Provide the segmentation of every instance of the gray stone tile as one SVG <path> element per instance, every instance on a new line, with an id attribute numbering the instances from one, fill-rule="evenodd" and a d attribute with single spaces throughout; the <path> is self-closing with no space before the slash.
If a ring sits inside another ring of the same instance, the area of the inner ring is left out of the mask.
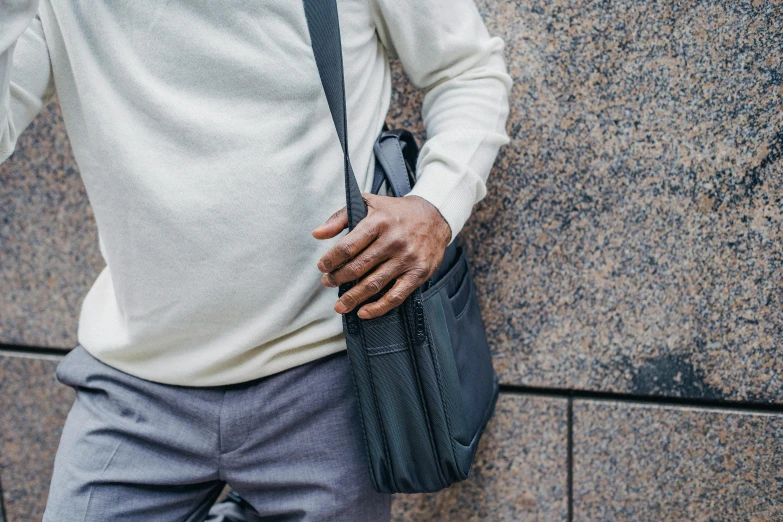
<path id="1" fill-rule="evenodd" d="M 782 268 L 783 168 L 783 58 L 782 6 L 776 2 L 664 2 L 502 1 L 478 1 L 492 32 L 505 37 L 510 71 L 515 80 L 509 130 L 512 137 L 490 178 L 487 197 L 478 206 L 464 234 L 503 383 L 679 396 L 783 401 L 783 360 L 777 356 L 783 339 Z"/>
<path id="2" fill-rule="evenodd" d="M 487 196 L 478 206 L 464 234 L 503 383 L 679 396 L 783 401 L 783 360 L 777 356 L 783 337 L 782 266 L 783 170 L 783 56 L 782 6 L 776 2 L 662 2 L 502 1 L 478 1 L 493 33 L 504 36 L 511 73 L 515 80 L 509 130 L 512 137 L 490 177 Z"/>
<path id="3" fill-rule="evenodd" d="M 77 345 L 76 335 L 81 302 L 104 264 L 98 249 L 97 228 L 65 131 L 57 102 L 52 102 L 20 137 L 14 154 L 0 166 L 0 295 L 0 343 L 71 349 Z"/>
<path id="4" fill-rule="evenodd" d="M 395 495 L 393 506 L 393 520 L 397 522 L 410 521 L 498 521 L 540 521 L 555 522 L 567 520 L 567 412 L 567 400 L 531 396 L 501 394 L 496 411 L 481 442 L 469 479 L 437 493 L 410 495 Z"/>
<path id="5" fill-rule="evenodd" d="M 783 415 L 719 410 L 694 409 L 607 402 L 576 401 L 574 405 L 573 448 L 574 476 L 574 521 L 634 521 L 755 522 L 783 520 Z"/>
<path id="6" fill-rule="evenodd" d="M 8 522 L 18 522 L 40 520 L 43 514 L 55 455 L 62 427 L 73 400 L 73 391 L 56 380 L 54 373 L 58 360 L 54 358 L 44 359 L 0 355 L 0 474 Z"/>

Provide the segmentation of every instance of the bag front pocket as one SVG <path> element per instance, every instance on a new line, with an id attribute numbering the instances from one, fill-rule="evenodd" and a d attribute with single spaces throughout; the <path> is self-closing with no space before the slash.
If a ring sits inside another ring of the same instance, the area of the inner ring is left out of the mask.
<path id="1" fill-rule="evenodd" d="M 448 298 L 455 316 L 458 320 L 466 310 L 471 292 L 471 287 L 470 274 L 463 260 L 465 267 L 463 271 L 462 276 L 454 293 L 450 294 Z"/>
<path id="2" fill-rule="evenodd" d="M 494 387 L 494 371 L 481 313 L 476 296 L 475 288 L 464 251 L 460 250 L 458 258 L 451 269 L 427 293 L 425 303 L 432 339 L 442 365 L 442 374 L 447 381 L 448 392 L 458 404 L 451 404 L 455 440 L 464 446 L 469 446 L 483 425 L 488 407 L 493 403 Z"/>
<path id="3" fill-rule="evenodd" d="M 459 380 L 466 422 L 467 434 L 470 438 L 460 441 L 464 444 L 469 444 L 477 431 L 482 427 L 488 405 L 492 403 L 494 375 L 490 350 L 486 336 L 484 325 L 474 286 L 470 272 L 466 272 L 465 281 L 457 294 L 450 298 L 446 318 L 451 339 L 452 351 Z"/>

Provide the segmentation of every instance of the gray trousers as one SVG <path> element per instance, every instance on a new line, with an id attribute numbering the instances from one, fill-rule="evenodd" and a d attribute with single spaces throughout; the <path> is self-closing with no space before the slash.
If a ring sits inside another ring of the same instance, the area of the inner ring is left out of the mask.
<path id="1" fill-rule="evenodd" d="M 351 375 L 345 351 L 277 374 L 241 384 L 212 387 L 188 387 L 160 384 L 134 377 L 102 363 L 79 346 L 63 358 L 56 371 L 57 380 L 76 389 L 76 399 L 68 415 L 56 455 L 44 522 L 127 521 L 203 521 L 226 483 L 255 508 L 263 520 L 294 520 L 389 521 L 391 496 L 375 492 L 371 487 Z"/>

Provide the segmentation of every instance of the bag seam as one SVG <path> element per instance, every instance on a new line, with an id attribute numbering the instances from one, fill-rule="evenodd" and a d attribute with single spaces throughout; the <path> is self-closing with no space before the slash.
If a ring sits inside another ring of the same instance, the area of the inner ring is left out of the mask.
<path id="1" fill-rule="evenodd" d="M 433 426 L 426 402 L 422 387 L 419 366 L 415 360 L 415 356 L 411 349 L 411 359 L 414 366 L 417 385 L 419 393 L 419 398 L 428 427 L 427 431 L 432 451 L 436 458 L 435 468 L 438 472 L 441 483 L 444 487 L 451 483 L 446 478 L 440 464 L 440 456 L 437 445 L 434 439 Z M 426 344 L 430 344 L 430 338 L 427 332 L 427 322 L 425 317 L 424 325 L 425 327 L 425 335 L 427 339 Z M 438 387 L 438 391 L 441 396 L 441 405 L 443 401 L 440 383 L 436 383 Z M 430 357 L 433 353 L 430 345 Z M 433 368 L 437 364 L 433 359 Z M 408 323 L 409 336 L 411 328 Z M 415 346 L 415 340 L 412 345 Z"/>
<path id="2" fill-rule="evenodd" d="M 372 357 L 389 354 L 396 353 L 408 350 L 409 348 L 406 344 L 400 343 L 395 344 L 382 347 L 378 347 L 377 349 L 369 348 L 367 350 L 369 356 Z"/>
<path id="3" fill-rule="evenodd" d="M 394 474 L 393 463 L 390 454 L 386 434 L 386 430 L 383 421 L 379 405 L 373 377 L 373 370 L 370 364 L 369 356 L 363 348 L 362 351 L 366 361 L 368 378 L 375 406 L 375 410 L 377 420 L 381 428 L 381 436 L 385 455 L 388 462 L 388 466 L 390 471 L 388 478 L 395 490 L 400 490 L 394 478 Z M 359 332 L 362 348 L 367 345 L 364 328 L 360 323 Z"/>
<path id="4" fill-rule="evenodd" d="M 454 444 L 454 431 L 451 422 L 450 416 L 443 397 L 444 395 L 442 382 L 438 360 L 434 353 L 434 342 L 430 342 L 430 349 L 440 395 L 441 402 L 446 420 L 448 430 L 449 440 L 452 451 L 452 456 L 454 459 L 455 467 L 460 475 L 462 475 L 458 462 L 456 451 Z M 449 342 L 451 346 L 451 336 L 447 328 L 446 331 L 449 337 Z M 443 302 L 441 298 L 441 306 L 443 309 Z M 428 342 L 430 332 L 428 332 Z M 463 481 L 466 477 L 462 477 Z M 429 325 L 429 322 L 424 323 Z"/>
<path id="5" fill-rule="evenodd" d="M 381 489 L 377 481 L 372 459 L 370 455 L 369 445 L 363 410 L 361 404 L 358 382 L 355 375 L 355 369 L 350 356 L 348 358 L 353 378 L 354 388 L 354 393 L 356 400 L 356 405 L 359 412 L 359 415 L 363 438 L 367 452 L 367 458 L 371 479 L 377 491 Z M 344 314 L 343 320 L 345 323 L 346 317 Z"/>

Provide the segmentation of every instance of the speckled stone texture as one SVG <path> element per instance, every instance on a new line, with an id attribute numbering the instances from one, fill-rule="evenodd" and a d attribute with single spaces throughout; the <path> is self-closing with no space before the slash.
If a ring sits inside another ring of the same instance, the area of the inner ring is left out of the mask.
<path id="1" fill-rule="evenodd" d="M 0 477 L 8 522 L 23 522 L 41 520 L 45 506 L 54 458 L 63 424 L 74 398 L 72 389 L 58 382 L 54 374 L 58 358 L 42 359 L 0 355 Z"/>
<path id="2" fill-rule="evenodd" d="M 783 416 L 722 410 L 687 409 L 607 402 L 575 401 L 573 417 L 574 505 L 574 521 L 594 522 L 607 521 L 771 522 L 783 520 Z"/>
<path id="3" fill-rule="evenodd" d="M 496 412 L 482 440 L 469 479 L 438 493 L 414 495 L 394 495 L 392 519 L 396 522 L 460 522 L 477 521 L 518 522 L 537 521 L 558 522 L 567 520 L 567 400 L 503 394 L 498 401 Z"/>
<path id="4" fill-rule="evenodd" d="M 479 0 L 491 32 L 505 38 L 510 71 L 515 80 L 509 130 L 513 140 L 498 159 L 487 191 L 465 233 L 502 382 L 539 386 L 761 401 L 783 401 L 783 360 L 778 356 L 783 340 L 783 66 L 783 2 L 616 1 L 612 2 Z"/>
<path id="5" fill-rule="evenodd" d="M 0 343 L 50 347 L 73 348 L 78 344 L 76 338 L 79 313 L 83 299 L 104 264 L 98 249 L 97 228 L 65 131 L 58 105 L 53 103 L 46 107 L 19 139 L 14 154 L 0 166 L 0 290 Z"/>
<path id="6" fill-rule="evenodd" d="M 782 2 L 594 1 L 480 2 L 491 20 L 490 31 L 505 36 L 515 86 L 509 128 L 514 139 L 499 160 L 485 198 L 464 237 L 469 246 L 502 381 L 531 385 L 665 395 L 771 401 L 783 401 L 782 360 L 778 355 L 783 337 L 783 234 L 780 227 L 783 214 L 783 45 Z"/>

